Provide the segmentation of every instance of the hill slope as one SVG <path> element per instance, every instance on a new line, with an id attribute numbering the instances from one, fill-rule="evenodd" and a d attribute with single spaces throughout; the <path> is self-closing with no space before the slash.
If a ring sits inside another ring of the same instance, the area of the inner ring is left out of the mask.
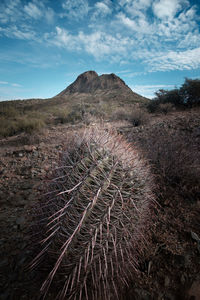
<path id="1" fill-rule="evenodd" d="M 56 97 L 68 96 L 72 96 L 77 98 L 77 96 L 81 97 L 85 96 L 82 94 L 87 94 L 87 96 L 93 96 L 97 97 L 102 100 L 106 100 L 106 98 L 115 98 L 119 99 L 119 98 L 123 99 L 128 98 L 133 101 L 143 101 L 147 99 L 133 92 L 125 83 L 121 78 L 117 76 L 113 73 L 109 74 L 104 74 L 99 76 L 95 71 L 86 71 L 78 76 L 76 80 L 60 93 Z"/>
<path id="2" fill-rule="evenodd" d="M 25 131 L 31 132 L 51 124 L 64 123 L 71 123 L 83 121 L 87 118 L 87 123 L 91 121 L 94 118 L 102 118 L 107 120 L 115 118 L 121 113 L 127 119 L 127 113 L 134 111 L 140 106 L 144 106 L 150 100 L 135 93 L 126 85 L 124 81 L 114 74 L 104 74 L 100 76 L 94 71 L 87 71 L 86 73 L 80 74 L 74 82 L 56 96 L 49 99 L 33 99 L 9 101 L 0 102 L 0 121 L 1 125 L 0 132 L 0 136 L 10 136 Z"/>

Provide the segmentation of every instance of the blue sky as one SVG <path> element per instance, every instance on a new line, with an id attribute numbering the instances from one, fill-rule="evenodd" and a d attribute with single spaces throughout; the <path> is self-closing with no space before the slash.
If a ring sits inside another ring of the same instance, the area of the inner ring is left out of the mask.
<path id="1" fill-rule="evenodd" d="M 97 1 L 87 0 L 30 0 L 1 0 L 0 7 L 0 101 L 8 99 L 45 98 L 54 96 L 75 80 L 79 74 L 88 70 L 95 70 L 98 74 L 109 73 L 114 73 L 119 76 L 136 92 L 148 97 L 153 97 L 155 91 L 161 88 L 171 89 L 182 84 L 185 77 L 194 78 L 200 78 L 200 0 L 101 0 Z"/>

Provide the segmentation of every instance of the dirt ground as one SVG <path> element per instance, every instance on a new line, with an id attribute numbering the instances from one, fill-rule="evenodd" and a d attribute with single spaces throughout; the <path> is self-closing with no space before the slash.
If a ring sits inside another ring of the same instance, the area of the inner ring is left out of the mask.
<path id="1" fill-rule="evenodd" d="M 0 226 L 1 230 L 0 245 L 1 252 L 0 269 L 0 299 L 5 300 L 37 299 L 40 283 L 36 279 L 36 273 L 27 271 L 27 266 L 30 261 L 31 254 L 29 236 L 29 213 L 31 206 L 37 202 L 41 187 L 45 179 L 55 167 L 65 146 L 66 137 L 71 131 L 78 130 L 78 126 L 59 125 L 48 129 L 39 136 L 29 136 L 22 134 L 0 140 Z M 200 300 L 200 191 L 195 190 L 195 199 L 190 199 L 177 193 L 170 193 L 164 202 L 159 200 L 153 216 L 153 224 L 147 233 L 149 245 L 145 253 L 139 269 L 138 275 L 126 290 L 124 299 L 149 300 Z M 143 133 L 151 131 L 155 128 L 171 127 L 178 128 L 184 132 L 191 129 L 196 139 L 200 141 L 200 120 L 199 113 L 186 112 L 188 113 L 178 113 L 160 117 L 154 117 L 148 125 L 141 127 L 132 127 L 128 124 L 115 122 L 110 126 L 114 126 L 131 141 L 142 139 Z M 199 161 L 197 161 L 197 168 L 199 168 Z M 160 191 L 165 187 L 159 187 Z M 186 133 L 190 135 L 190 130 Z"/>

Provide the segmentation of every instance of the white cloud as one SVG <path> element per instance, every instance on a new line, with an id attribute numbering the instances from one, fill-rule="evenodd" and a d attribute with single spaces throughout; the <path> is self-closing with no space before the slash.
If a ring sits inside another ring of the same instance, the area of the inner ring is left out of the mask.
<path id="1" fill-rule="evenodd" d="M 124 6 L 128 9 L 135 7 L 133 8 L 137 9 L 145 9 L 150 6 L 153 0 L 133 0 L 135 1 L 129 0 L 119 0 L 119 5 Z"/>
<path id="2" fill-rule="evenodd" d="M 191 49 L 199 45 L 200 34 L 198 28 L 196 6 L 188 6 L 188 1 L 184 0 L 173 0 L 175 1 L 170 0 L 157 0 L 157 2 L 153 2 L 152 5 L 164 5 L 166 1 L 167 1 L 169 7 L 171 3 L 172 3 L 171 10 L 167 10 L 167 14 L 173 15 L 172 12 L 176 11 L 177 7 L 184 8 L 184 10 L 179 11 L 175 18 L 164 17 L 161 19 L 157 18 L 151 19 L 147 17 L 148 15 L 142 8 L 138 10 L 143 1 L 131 2 L 133 1 L 125 1 L 126 8 L 135 5 L 138 7 L 137 13 L 131 15 L 125 12 L 119 11 L 113 24 L 113 28 L 116 27 L 118 31 L 125 30 L 125 27 L 131 30 L 127 32 L 127 36 L 134 32 L 134 36 L 135 44 L 138 50 L 143 52 L 143 49 L 152 49 L 152 53 L 156 49 L 157 51 L 178 49 L 186 47 Z M 144 0 L 146 3 L 146 9 L 151 5 L 151 0 Z"/>
<path id="3" fill-rule="evenodd" d="M 104 0 L 97 0 L 93 2 L 88 0 L 62 0 L 60 7 L 63 11 L 62 14 L 47 5 L 52 1 L 46 0 L 44 2 L 37 0 L 30 0 L 26 1 L 18 0 L 8 0 L 0 4 L 0 21 L 2 24 L 0 28 L 0 35 L 15 39 L 28 40 L 42 43 L 66 49 L 68 51 L 75 51 L 89 54 L 98 60 L 107 60 L 121 64 L 129 62 L 142 62 L 144 66 L 143 72 L 161 70 L 188 69 L 197 68 L 199 64 L 200 35 L 198 25 L 198 17 L 197 6 L 191 5 L 188 0 L 120 0 L 116 1 Z M 46 21 L 49 24 L 53 24 L 55 18 L 58 22 L 54 32 L 44 32 L 43 26 L 38 23 Z M 70 22 L 63 20 L 58 20 L 60 16 L 70 18 Z M 154 13 L 154 18 L 149 13 L 152 9 Z M 81 24 L 75 21 L 82 20 Z M 35 65 L 40 65 L 36 60 Z"/>
<path id="4" fill-rule="evenodd" d="M 37 20 L 42 19 L 48 23 L 53 23 L 54 19 L 55 13 L 51 7 L 49 7 L 42 2 L 38 0 L 34 0 L 30 1 L 25 5 L 23 4 L 22 0 L 9 0 L 4 3 L 0 3 L 0 23 L 3 25 L 9 23 L 16 25 L 20 26 L 18 25 L 26 24 L 30 21 L 32 22 L 32 19 Z M 30 24 L 33 25 L 32 23 Z"/>
<path id="5" fill-rule="evenodd" d="M 149 65 L 151 69 L 151 71 L 158 71 L 179 70 L 187 70 L 196 69 L 200 67 L 200 47 L 191 50 L 181 51 L 183 52 L 170 51 L 166 53 L 162 53 L 158 54 L 153 57 L 152 53 L 151 57 L 147 58 L 146 61 Z"/>
<path id="6" fill-rule="evenodd" d="M 45 9 L 45 16 L 48 24 L 49 22 L 49 24 L 53 23 L 55 15 L 55 13 L 52 8 L 49 8 L 49 7 Z"/>
<path id="7" fill-rule="evenodd" d="M 159 84 L 155 85 L 133 85 L 129 87 L 135 92 L 143 96 L 151 99 L 151 98 L 155 97 L 155 92 L 159 90 L 160 89 L 173 89 L 174 87 L 174 85 L 166 85 Z"/>
<path id="8" fill-rule="evenodd" d="M 93 55 L 94 57 L 98 59 L 100 58 L 104 58 L 104 56 L 110 55 L 110 59 L 114 60 L 115 59 L 115 55 L 120 53 L 121 56 L 124 56 L 126 52 L 127 54 L 127 49 L 128 45 L 132 44 L 131 40 L 130 39 L 121 37 L 122 36 L 115 37 L 111 35 L 107 34 L 103 32 L 95 32 L 91 34 L 85 34 L 82 32 L 79 33 L 79 40 L 81 41 L 86 52 Z"/>
<path id="9" fill-rule="evenodd" d="M 5 3 L 0 3 L 0 23 L 5 24 L 9 22 L 15 22 L 22 17 L 23 13 L 22 14 L 21 4 L 20 0 L 7 0 L 9 1 L 5 1 Z"/>
<path id="10" fill-rule="evenodd" d="M 56 28 L 56 32 L 51 35 L 47 35 L 47 38 L 46 38 L 49 43 L 52 44 L 57 45 L 55 46 L 66 48 L 70 50 L 79 50 L 80 47 L 79 47 L 77 39 L 77 36 L 74 36 L 72 35 L 66 30 L 57 26 Z"/>
<path id="11" fill-rule="evenodd" d="M 95 10 L 96 8 L 95 14 L 96 16 L 101 15 L 105 16 L 111 14 L 112 12 L 111 8 L 109 8 L 109 7 L 106 3 L 102 2 L 97 2 L 95 5 Z"/>
<path id="12" fill-rule="evenodd" d="M 193 31 L 195 32 L 189 32 L 183 37 L 178 44 L 178 47 L 181 48 L 189 48 L 200 47 L 200 35 L 198 31 L 198 30 Z"/>
<path id="13" fill-rule="evenodd" d="M 128 5 L 126 9 L 127 11 L 128 12 L 132 14 L 133 15 L 137 14 L 140 11 L 144 11 L 146 10 L 151 6 L 152 0 L 134 0 L 136 1 L 132 1 L 131 4 Z"/>
<path id="14" fill-rule="evenodd" d="M 142 14 L 139 18 L 135 19 L 131 19 L 128 17 L 123 13 L 119 13 L 117 16 L 117 18 L 120 23 L 121 24 L 127 27 L 133 31 L 135 31 L 137 35 L 141 33 L 148 34 L 152 35 L 154 32 L 153 25 L 148 23 L 146 20 L 144 15 Z"/>
<path id="15" fill-rule="evenodd" d="M 34 3 L 30 2 L 28 3 L 29 4 L 24 6 L 24 11 L 31 17 L 35 19 L 37 19 L 41 17 L 42 16 L 42 12 Z"/>
<path id="16" fill-rule="evenodd" d="M 44 5 L 45 4 L 40 1 L 36 0 L 32 1 L 34 2 L 29 2 L 28 4 L 23 7 L 25 8 L 23 8 L 26 15 L 27 16 L 36 20 L 39 19 L 44 18 L 49 24 L 53 23 L 55 15 L 55 13 L 53 9 L 49 7 Z"/>
<path id="17" fill-rule="evenodd" d="M 0 81 L 0 85 L 8 85 L 14 87 L 21 87 L 23 86 L 17 83 L 12 83 L 5 81 Z"/>
<path id="18" fill-rule="evenodd" d="M 126 74 L 132 72 L 129 70 L 124 70 L 116 72 L 116 74 L 120 74 L 118 75 L 122 74 Z"/>
<path id="19" fill-rule="evenodd" d="M 93 13 L 91 17 L 91 21 L 94 21 L 94 24 L 91 23 L 89 26 L 91 27 L 95 27 L 97 26 L 97 22 L 100 21 L 101 27 L 104 27 L 105 25 L 106 24 L 102 24 L 102 18 L 108 17 L 107 16 L 112 14 L 112 10 L 110 1 L 108 0 L 103 0 L 105 1 L 97 2 L 96 2 L 92 10 L 92 14 Z"/>
<path id="20" fill-rule="evenodd" d="M 31 31 L 26 28 L 25 27 L 23 31 L 20 29 L 15 25 L 5 28 L 0 27 L 0 35 L 2 34 L 10 38 L 15 38 L 25 40 L 34 40 L 36 37 L 35 32 Z"/>
<path id="21" fill-rule="evenodd" d="M 144 19 L 144 13 L 146 13 L 147 9 L 151 7 L 151 4 L 153 0 L 140 0 L 128 1 L 124 0 L 126 1 L 121 1 L 118 3 L 122 6 L 125 13 L 132 18 L 139 17 L 143 17 Z"/>
<path id="22" fill-rule="evenodd" d="M 137 26 L 136 22 L 133 20 L 132 20 L 123 13 L 119 13 L 117 16 L 118 19 L 121 23 L 130 28 L 133 30 L 137 30 L 138 27 Z"/>
<path id="23" fill-rule="evenodd" d="M 128 53 L 128 48 L 133 45 L 133 41 L 127 37 L 123 37 L 119 34 L 115 36 L 106 33 L 101 31 L 96 31 L 89 34 L 85 34 L 85 33 L 81 31 L 76 35 L 72 35 L 66 30 L 60 27 L 56 27 L 56 32 L 46 36 L 46 39 L 48 43 L 70 50 L 80 51 L 84 51 L 98 59 L 106 58 L 108 55 L 110 60 L 117 60 L 121 61 L 122 57 L 126 57 Z"/>
<path id="24" fill-rule="evenodd" d="M 21 87 L 23 86 L 17 83 L 12 83 L 11 85 L 14 87 Z"/>
<path id="25" fill-rule="evenodd" d="M 156 16 L 161 19 L 165 19 L 167 18 L 172 19 L 182 8 L 184 4 L 188 4 L 188 1 L 186 0 L 158 0 L 153 2 L 153 9 L 155 16 Z"/>
<path id="26" fill-rule="evenodd" d="M 68 18 L 73 19 L 73 21 L 81 19 L 87 15 L 89 11 L 89 5 L 87 0 L 78 0 L 74 1 L 70 0 L 65 0 L 62 4 L 62 6 L 65 11 L 61 16 L 63 17 L 67 16 Z"/>
<path id="27" fill-rule="evenodd" d="M 16 100 L 21 98 L 20 96 L 22 92 L 27 91 L 21 88 L 10 85 L 8 86 L 0 86 L 0 101 L 12 100 Z"/>

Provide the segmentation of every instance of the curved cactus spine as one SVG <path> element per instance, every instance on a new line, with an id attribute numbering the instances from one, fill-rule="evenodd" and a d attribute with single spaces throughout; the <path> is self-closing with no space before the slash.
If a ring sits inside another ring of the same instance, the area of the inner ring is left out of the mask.
<path id="1" fill-rule="evenodd" d="M 137 267 L 139 251 L 142 251 L 144 241 L 143 230 L 148 219 L 149 210 L 153 201 L 152 186 L 152 178 L 148 167 L 145 161 L 141 159 L 137 151 L 120 136 L 115 133 L 101 129 L 89 130 L 79 138 L 75 137 L 68 142 L 68 148 L 62 159 L 62 165 L 55 172 L 55 178 L 51 180 L 49 186 L 50 190 L 41 202 L 40 206 L 36 213 L 36 225 L 38 232 L 43 237 L 38 241 L 41 251 L 33 261 L 32 266 L 39 264 L 42 258 L 46 256 L 51 269 L 41 288 L 44 299 L 53 280 L 61 283 L 58 299 L 111 299 L 113 294 L 119 299 L 121 286 L 127 285 Z"/>

